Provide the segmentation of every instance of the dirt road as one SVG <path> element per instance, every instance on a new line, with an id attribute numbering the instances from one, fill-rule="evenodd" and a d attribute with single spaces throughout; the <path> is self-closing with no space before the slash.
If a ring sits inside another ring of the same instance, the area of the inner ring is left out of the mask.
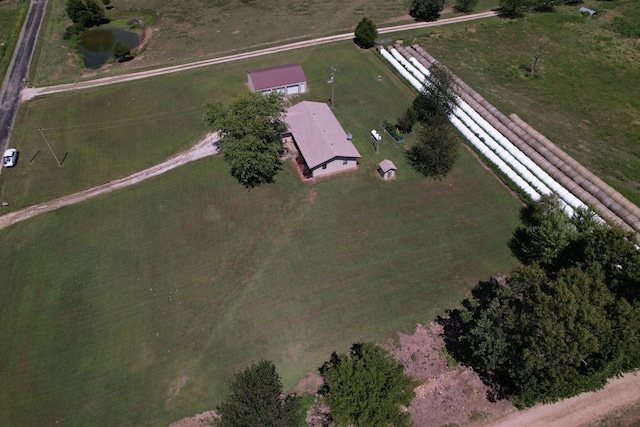
<path id="1" fill-rule="evenodd" d="M 354 37 L 354 32 L 341 34 L 287 44 L 259 50 L 184 64 L 118 76 L 113 76 L 81 82 L 37 88 L 25 88 L 21 95 L 21 101 L 26 101 L 38 96 L 76 90 L 92 88 L 129 81 L 137 80 L 161 75 L 174 73 L 229 62 L 276 53 L 351 39 Z M 420 28 L 438 26 L 469 21 L 491 17 L 499 15 L 494 10 L 471 15 L 467 15 L 430 22 L 420 22 L 378 29 L 379 34 L 386 34 Z"/>
<path id="2" fill-rule="evenodd" d="M 205 157 L 217 154 L 218 150 L 214 144 L 217 140 L 217 134 L 213 133 L 208 135 L 188 150 L 178 154 L 164 162 L 126 177 L 76 193 L 61 197 L 57 199 L 44 203 L 32 206 L 0 216 L 0 230 L 16 223 L 33 217 L 43 213 L 48 212 L 86 200 L 122 188 L 133 185 L 148 178 L 159 175 L 189 162 Z"/>
<path id="3" fill-rule="evenodd" d="M 608 385 L 602 390 L 584 394 L 552 404 L 544 405 L 538 405 L 523 411 L 515 412 L 497 420 L 490 420 L 482 425 L 497 427 L 530 427 L 534 426 L 557 427 L 578 427 L 614 411 L 630 405 L 637 404 L 640 399 L 640 373 L 629 373 L 620 378 L 610 380 Z"/>

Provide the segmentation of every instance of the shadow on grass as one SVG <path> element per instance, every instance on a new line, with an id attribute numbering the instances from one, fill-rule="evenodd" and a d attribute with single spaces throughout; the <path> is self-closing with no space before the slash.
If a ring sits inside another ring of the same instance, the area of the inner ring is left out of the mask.
<path id="1" fill-rule="evenodd" d="M 471 368 L 477 373 L 484 384 L 488 387 L 487 398 L 491 403 L 506 399 L 512 389 L 509 378 L 498 373 L 479 368 L 482 364 L 470 346 L 464 342 L 464 336 L 468 334 L 470 325 L 462 319 L 463 309 L 446 310 L 446 315 L 437 317 L 436 322 L 443 327 L 443 337 L 447 351 L 457 361 Z M 489 303 L 493 294 L 492 288 L 504 285 L 503 279 L 493 278 L 488 281 L 481 281 L 472 291 L 472 298 L 481 305 Z M 467 307 L 471 303 L 468 299 L 463 302 L 463 306 Z"/>

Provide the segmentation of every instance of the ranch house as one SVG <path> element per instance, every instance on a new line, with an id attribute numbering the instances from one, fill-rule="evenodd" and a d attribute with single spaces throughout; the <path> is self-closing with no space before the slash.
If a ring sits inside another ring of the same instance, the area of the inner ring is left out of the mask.
<path id="1" fill-rule="evenodd" d="M 327 175 L 357 168 L 358 160 L 361 156 L 326 103 L 303 101 L 291 107 L 287 110 L 285 122 L 289 125 L 289 133 L 285 136 L 290 138 L 294 143 L 303 159 L 312 177 Z"/>
<path id="2" fill-rule="evenodd" d="M 307 80 L 302 67 L 298 64 L 289 64 L 247 71 L 247 75 L 249 87 L 252 92 L 266 92 L 277 91 L 287 95 L 293 95 L 308 92 Z"/>

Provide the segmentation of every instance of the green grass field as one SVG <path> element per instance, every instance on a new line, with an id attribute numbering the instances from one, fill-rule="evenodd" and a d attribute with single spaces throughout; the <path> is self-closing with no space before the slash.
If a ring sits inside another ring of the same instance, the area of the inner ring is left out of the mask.
<path id="1" fill-rule="evenodd" d="M 598 10 L 598 15 L 592 18 L 584 17 L 577 13 L 579 6 L 561 6 L 552 14 L 531 14 L 521 20 L 484 20 L 480 23 L 453 31 L 449 28 L 415 32 L 416 38 L 407 37 L 404 41 L 419 43 L 505 114 L 516 113 L 636 204 L 640 203 L 640 102 L 637 95 L 640 91 L 640 44 L 634 39 L 623 39 L 608 28 L 614 16 L 622 16 L 639 7 L 636 1 L 619 0 L 610 2 L 586 1 L 583 5 Z M 542 57 L 542 74 L 538 77 L 529 77 L 524 68 L 533 61 L 535 38 L 546 36 L 551 42 L 550 50 Z"/>
<path id="2" fill-rule="evenodd" d="M 303 64 L 311 89 L 308 99 L 327 101 L 332 89 L 326 82 L 332 65 L 336 68 L 335 113 L 363 155 L 359 171 L 309 185 L 299 181 L 293 165 L 286 163 L 275 184 L 247 191 L 229 177 L 222 158 L 203 159 L 136 186 L 34 218 L 0 231 L 1 280 L 0 343 L 0 425 L 163 425 L 214 407 L 224 395 L 224 381 L 259 357 L 274 360 L 289 390 L 309 372 L 313 371 L 335 351 L 345 351 L 354 341 L 387 339 L 456 305 L 476 282 L 492 274 L 508 272 L 515 264 L 505 244 L 518 222 L 519 202 L 464 148 L 451 176 L 440 182 L 424 180 L 408 169 L 401 150 L 386 135 L 378 155 L 367 132 L 384 119 L 394 120 L 415 96 L 374 54 L 345 43 L 73 94 L 51 96 L 22 105 L 13 132 L 34 159 L 29 164 L 23 152 L 17 167 L 1 171 L 0 198 L 12 202 L 5 212 L 115 179 L 157 163 L 190 145 L 206 132 L 201 120 L 203 102 L 212 98 L 228 99 L 244 91 L 245 70 L 295 61 Z M 632 124 L 637 107 L 636 47 L 603 30 L 604 10 L 597 21 L 574 17 L 567 8 L 555 15 L 533 15 L 522 21 L 488 20 L 467 29 L 416 31 L 416 40 L 505 113 L 516 112 L 599 174 L 611 183 L 636 200 L 638 127 Z M 540 78 L 526 78 L 519 67 L 528 62 L 529 36 L 542 32 L 554 42 Z M 384 183 L 376 177 L 375 164 L 388 157 L 399 166 L 398 179 Z M 67 153 L 63 167 L 58 167 L 38 131 L 41 127 L 58 153 Z"/>
<path id="3" fill-rule="evenodd" d="M 206 98 L 230 98 L 244 90 L 245 69 L 296 61 L 303 65 L 311 87 L 308 99 L 328 101 L 332 89 L 327 83 L 332 64 L 336 69 L 335 112 L 363 156 L 359 171 L 309 185 L 301 182 L 291 162 L 286 163 L 275 184 L 248 191 L 229 177 L 222 157 L 201 160 L 136 186 L 26 221 L 0 231 L 2 277 L 0 323 L 0 357 L 5 362 L 1 367 L 0 425 L 51 425 L 57 421 L 72 425 L 163 425 L 214 407 L 224 395 L 224 380 L 260 357 L 274 360 L 289 390 L 309 372 L 314 372 L 335 351 L 345 351 L 354 341 L 391 339 L 398 330 L 409 331 L 416 322 L 425 322 L 457 303 L 478 280 L 510 270 L 515 264 L 505 244 L 517 223 L 520 204 L 465 148 L 451 176 L 440 182 L 427 181 L 408 169 L 401 148 L 385 135 L 378 155 L 367 132 L 384 119 L 395 120 L 415 96 L 373 52 L 363 52 L 349 43 L 345 43 L 82 93 L 52 96 L 23 105 L 14 131 L 35 158 L 30 165 L 23 156 L 15 169 L 5 169 L 0 177 L 2 200 L 11 200 L 10 210 L 105 182 L 158 162 L 184 148 L 204 134 L 200 110 Z M 374 169 L 382 158 L 391 158 L 400 168 L 396 181 L 382 182 Z M 41 127 L 58 150 L 69 153 L 62 167 L 57 166 L 36 129 Z"/>
<path id="4" fill-rule="evenodd" d="M 108 73 L 117 73 L 129 70 L 184 62 L 282 43 L 351 31 L 364 16 L 369 16 L 380 27 L 412 22 L 412 18 L 408 14 L 409 8 L 404 0 L 355 0 L 347 2 L 336 0 L 307 0 L 294 2 L 287 0 L 260 1 L 256 0 L 187 0 L 159 2 L 155 0 L 118 0 L 112 2 L 114 7 L 106 15 L 113 20 L 134 17 L 144 18 L 147 27 L 153 29 L 153 34 L 140 56 L 133 61 L 92 72 L 83 77 L 91 78 Z M 31 70 L 31 85 L 42 86 L 76 79 L 82 77 L 81 62 L 62 37 L 65 27 L 71 24 L 64 11 L 65 0 L 49 0 L 47 19 L 35 57 L 36 66 Z M 487 10 L 497 6 L 498 0 L 483 0 L 478 3 L 477 11 Z M 442 16 L 453 16 L 458 13 L 448 12 Z"/>
<path id="5" fill-rule="evenodd" d="M 310 185 L 301 183 L 289 162 L 275 184 L 247 192 L 229 177 L 221 157 L 200 161 L 135 187 L 28 221 L 0 232 L 0 263 L 3 267 L 0 356 L 4 362 L 0 370 L 3 388 L 0 400 L 0 425 L 49 425 L 61 420 L 70 425 L 161 425 L 213 407 L 222 396 L 224 379 L 254 360 L 265 358 L 275 361 L 288 389 L 336 351 L 344 351 L 352 342 L 374 339 L 383 341 L 455 305 L 477 279 L 509 270 L 515 263 L 504 244 L 517 222 L 519 203 L 465 150 L 452 176 L 441 182 L 424 181 L 401 167 L 402 180 L 382 183 L 370 169 Z M 170 399 L 172 384 L 184 375 L 189 379 L 178 395 Z"/>
<path id="6" fill-rule="evenodd" d="M 23 104 L 14 125 L 14 136 L 25 150 L 16 168 L 4 172 L 6 179 L 0 180 L 0 197 L 11 202 L 9 209 L 16 209 L 110 181 L 158 163 L 193 144 L 206 132 L 202 118 L 204 103 L 209 99 L 229 99 L 245 91 L 246 70 L 296 61 L 304 66 L 311 92 L 304 98 L 325 101 L 331 97 L 331 86 L 327 83 L 332 65 L 337 69 L 335 88 L 335 110 L 345 127 L 356 136 L 354 140 L 362 150 L 371 151 L 369 131 L 385 119 L 393 121 L 406 109 L 414 95 L 372 52 L 362 52 L 350 42 L 341 44 L 291 52 L 236 64 L 230 64 L 104 88 L 41 98 Z M 39 130 L 43 131 L 59 158 L 66 157 L 61 168 L 51 154 Z M 383 76 L 382 81 L 377 81 L 377 75 Z"/>

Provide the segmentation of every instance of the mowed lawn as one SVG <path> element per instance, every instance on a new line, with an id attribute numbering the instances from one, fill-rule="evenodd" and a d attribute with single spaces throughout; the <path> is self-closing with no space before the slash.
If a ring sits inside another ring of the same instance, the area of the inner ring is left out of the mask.
<path id="1" fill-rule="evenodd" d="M 409 331 L 416 322 L 426 322 L 459 302 L 473 284 L 493 274 L 508 272 L 515 262 L 504 244 L 517 223 L 519 203 L 464 149 L 452 176 L 440 182 L 427 181 L 400 169 L 409 178 L 386 183 L 365 170 L 311 185 L 301 183 L 292 163 L 287 163 L 276 184 L 249 191 L 238 186 L 228 175 L 222 158 L 205 159 L 123 191 L 30 220 L 0 231 L 2 276 L 0 323 L 2 337 L 0 379 L 4 385 L 0 397 L 0 425 L 51 425 L 63 421 L 67 425 L 161 425 L 214 407 L 224 395 L 224 380 L 261 357 L 275 361 L 288 389 L 327 360 L 333 351 L 345 351 L 352 342 L 393 338 L 397 330 Z"/>
<path id="2" fill-rule="evenodd" d="M 246 92 L 246 70 L 293 62 L 303 64 L 311 92 L 304 97 L 325 102 L 331 97 L 331 87 L 328 83 L 332 66 L 337 70 L 334 92 L 336 114 L 354 136 L 354 142 L 371 151 L 369 131 L 384 119 L 393 121 L 408 107 L 414 95 L 373 52 L 362 51 L 349 42 L 297 51 L 145 80 L 120 84 L 110 87 L 43 97 L 24 103 L 18 113 L 10 143 L 24 148 L 16 168 L 4 171 L 0 179 L 0 196 L 11 203 L 7 210 L 16 209 L 110 181 L 156 164 L 189 147 L 207 132 L 202 119 L 206 100 L 231 98 Z M 40 129 L 60 160 L 64 159 L 60 168 L 47 146 Z"/>
<path id="3" fill-rule="evenodd" d="M 10 194 L 11 210 L 110 180 L 158 162 L 186 147 L 205 132 L 200 112 L 165 114 L 201 107 L 206 98 L 228 98 L 244 91 L 245 69 L 290 62 L 303 63 L 312 92 L 306 97 L 326 102 L 332 91 L 327 82 L 332 64 L 336 69 L 335 112 L 363 156 L 359 171 L 310 184 L 301 182 L 293 164 L 287 161 L 274 184 L 248 191 L 231 179 L 221 156 L 204 159 L 127 189 L 31 219 L 0 231 L 2 276 L 0 322 L 0 383 L 0 425 L 162 425 L 214 407 L 225 395 L 224 383 L 235 372 L 262 358 L 274 360 L 288 390 L 328 359 L 333 351 L 344 351 L 355 341 L 388 339 L 455 306 L 478 280 L 509 271 L 515 264 L 505 244 L 518 221 L 520 203 L 464 148 L 451 176 L 441 181 L 426 180 L 408 169 L 402 150 L 385 134 L 378 155 L 367 132 L 384 119 L 394 120 L 416 96 L 371 52 L 363 52 L 347 43 L 72 95 L 54 96 L 24 104 L 16 125 L 16 134 L 40 152 L 30 165 L 21 158 L 19 166 L 0 175 L 3 201 Z M 66 137 L 63 150 L 69 153 L 61 169 L 32 134 L 41 126 L 54 142 L 54 127 Z M 399 165 L 398 179 L 386 183 L 378 178 L 374 166 L 385 157 Z M 108 115 L 99 112 L 110 101 L 113 106 Z M 138 126 L 126 126 L 126 120 L 138 121 Z"/>

